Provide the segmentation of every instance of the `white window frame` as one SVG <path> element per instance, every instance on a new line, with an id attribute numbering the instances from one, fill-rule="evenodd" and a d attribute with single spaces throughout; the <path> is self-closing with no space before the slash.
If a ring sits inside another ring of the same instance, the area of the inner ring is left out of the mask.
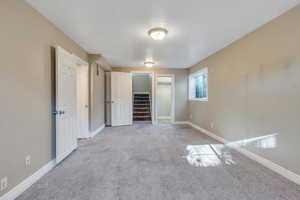
<path id="1" fill-rule="evenodd" d="M 206 67 L 200 70 L 189 75 L 189 100 L 192 101 L 208 101 L 208 68 Z M 195 98 L 193 94 L 195 93 L 195 86 L 193 82 L 194 82 L 194 78 L 197 76 L 202 75 L 202 74 L 206 74 L 207 76 L 207 97 L 201 98 Z"/>

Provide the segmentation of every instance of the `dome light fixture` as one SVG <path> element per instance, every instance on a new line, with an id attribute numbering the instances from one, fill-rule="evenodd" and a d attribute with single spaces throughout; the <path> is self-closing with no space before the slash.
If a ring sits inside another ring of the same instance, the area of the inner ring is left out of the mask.
<path id="1" fill-rule="evenodd" d="M 156 64 L 152 61 L 145 61 L 144 64 L 145 66 L 150 68 L 154 66 L 152 65 Z"/>
<path id="2" fill-rule="evenodd" d="M 153 28 L 148 31 L 148 35 L 154 40 L 162 40 L 167 36 L 168 32 L 168 30 L 164 28 L 158 27 L 154 28 Z"/>

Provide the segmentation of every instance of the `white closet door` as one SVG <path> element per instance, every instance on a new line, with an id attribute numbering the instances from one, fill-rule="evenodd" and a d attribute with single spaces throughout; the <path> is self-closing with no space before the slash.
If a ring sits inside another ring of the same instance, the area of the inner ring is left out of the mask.
<path id="1" fill-rule="evenodd" d="M 87 65 L 77 66 L 77 106 L 78 126 L 78 137 L 81 138 L 86 138 L 90 136 L 89 133 L 89 101 L 88 97 L 89 93 L 88 88 L 89 90 L 88 81 L 88 74 L 89 70 Z"/>
<path id="2" fill-rule="evenodd" d="M 132 123 L 132 78 L 131 73 L 121 72 L 111 72 L 111 102 L 112 100 L 111 108 L 111 112 L 112 126 L 131 125 Z"/>
<path id="3" fill-rule="evenodd" d="M 76 99 L 76 66 L 74 61 L 74 57 L 69 53 L 63 49 L 57 46 L 56 51 L 56 113 L 55 111 L 56 117 L 56 162 L 59 163 L 70 154 L 73 150 L 77 148 L 77 132 Z"/>

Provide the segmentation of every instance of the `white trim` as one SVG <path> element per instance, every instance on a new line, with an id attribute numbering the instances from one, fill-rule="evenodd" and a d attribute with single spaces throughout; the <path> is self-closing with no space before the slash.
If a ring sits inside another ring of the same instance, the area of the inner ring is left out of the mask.
<path id="1" fill-rule="evenodd" d="M 88 62 L 85 61 L 76 55 L 72 53 L 73 58 L 76 63 L 76 64 L 81 65 L 88 65 Z"/>
<path id="2" fill-rule="evenodd" d="M 200 101 L 207 102 L 208 100 L 208 98 L 192 98 L 188 100 L 191 101 Z"/>
<path id="3" fill-rule="evenodd" d="M 189 74 L 189 76 L 195 76 L 200 73 L 208 73 L 208 67 L 202 67 L 202 68 L 194 72 Z"/>
<path id="4" fill-rule="evenodd" d="M 235 145 L 229 145 L 232 143 L 225 139 L 209 131 L 194 124 L 190 122 L 188 122 L 192 127 L 196 129 L 218 141 L 233 149 L 234 149 L 240 153 L 255 161 L 275 172 L 286 178 L 291 181 L 299 185 L 300 185 L 300 175 L 297 174 L 273 162 L 263 157 L 253 153 L 244 148 L 240 147 L 238 147 Z"/>
<path id="5" fill-rule="evenodd" d="M 102 124 L 99 128 L 94 131 L 90 133 L 90 138 L 92 138 L 96 136 L 98 134 L 105 128 L 105 124 Z"/>
<path id="6" fill-rule="evenodd" d="M 152 107 L 151 112 L 151 119 L 152 124 L 156 124 L 156 121 L 154 119 L 155 109 L 155 105 L 154 107 L 155 103 L 154 90 L 155 84 L 154 79 L 155 75 L 154 77 L 154 72 L 152 71 L 133 71 L 129 72 L 132 74 L 133 77 L 133 74 L 151 74 L 152 78 L 151 76 L 151 83 L 152 81 L 151 85 L 152 89 L 151 87 L 151 100 L 152 98 L 151 107 Z"/>
<path id="7" fill-rule="evenodd" d="M 209 80 L 208 73 L 208 69 L 207 67 L 203 67 L 203 68 L 197 71 L 190 74 L 189 73 L 188 80 L 188 100 L 191 101 L 208 101 L 209 93 L 209 88 L 208 83 L 209 85 L 208 78 Z M 207 97 L 201 98 L 195 98 L 194 95 L 192 95 L 194 92 L 195 87 L 193 83 L 194 83 L 193 77 L 198 76 L 202 74 L 206 74 L 207 78 Z"/>
<path id="8" fill-rule="evenodd" d="M 55 160 L 52 160 L 37 171 L 35 173 L 28 177 L 19 184 L 17 185 L 8 192 L 1 197 L 0 196 L 0 200 L 13 200 L 17 198 L 19 196 L 42 177 L 54 168 L 56 164 L 55 165 Z"/>
<path id="9" fill-rule="evenodd" d="M 195 129 L 196 129 L 210 137 L 218 141 L 219 142 L 226 144 L 229 143 L 228 141 L 221 137 L 220 137 L 213 133 L 209 131 L 194 124 L 190 122 L 189 121 L 189 125 L 190 125 Z"/>
<path id="10" fill-rule="evenodd" d="M 175 100 L 176 102 L 175 93 L 175 74 L 156 74 L 155 83 L 155 98 L 157 98 L 157 90 L 158 80 L 157 82 L 158 77 L 170 77 L 172 79 L 171 83 L 172 97 L 171 114 L 171 122 L 174 123 L 175 123 Z M 160 119 L 160 117 L 158 117 L 158 112 L 157 107 L 158 109 L 157 102 L 156 100 L 155 103 L 155 109 L 156 123 L 158 123 L 158 119 Z"/>

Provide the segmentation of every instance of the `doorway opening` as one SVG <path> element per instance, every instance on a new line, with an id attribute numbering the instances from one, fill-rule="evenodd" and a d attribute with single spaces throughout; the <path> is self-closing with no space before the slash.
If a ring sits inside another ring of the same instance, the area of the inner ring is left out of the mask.
<path id="1" fill-rule="evenodd" d="M 132 82 L 133 104 L 133 122 L 136 123 L 153 123 L 153 73 L 151 72 L 132 72 Z"/>
<path id="2" fill-rule="evenodd" d="M 156 114 L 156 118 L 158 123 L 174 123 L 175 119 L 174 115 L 175 111 L 175 98 L 174 79 L 174 75 L 157 75 L 156 84 L 156 109 L 157 107 Z"/>

